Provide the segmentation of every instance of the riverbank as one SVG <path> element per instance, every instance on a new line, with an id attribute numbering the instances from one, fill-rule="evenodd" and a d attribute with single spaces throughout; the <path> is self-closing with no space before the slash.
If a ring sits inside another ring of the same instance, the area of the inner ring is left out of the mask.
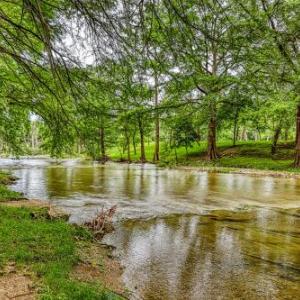
<path id="1" fill-rule="evenodd" d="M 38 201 L 25 200 L 22 194 L 10 191 L 6 185 L 12 181 L 7 173 L 1 173 L 0 208 L 0 299 L 113 299 L 123 299 L 121 295 L 125 292 L 121 279 L 122 270 L 118 262 L 111 257 L 111 249 L 95 241 L 92 233 L 86 228 L 69 224 L 66 220 L 65 216 L 51 212 L 51 208 L 43 204 L 39 205 Z"/>
<path id="2" fill-rule="evenodd" d="M 243 174 L 252 175 L 292 177 L 300 177 L 300 168 L 293 167 L 294 157 L 294 142 L 282 142 L 278 144 L 276 154 L 271 155 L 271 142 L 265 141 L 256 142 L 252 141 L 246 142 L 238 142 L 236 146 L 232 146 L 231 141 L 223 141 L 218 143 L 218 150 L 219 158 L 209 162 L 206 157 L 206 143 L 195 144 L 186 150 L 185 148 L 181 147 L 175 150 L 169 151 L 162 143 L 160 161 L 157 166 L 172 168 L 191 168 L 210 172 Z M 116 149 L 112 149 L 109 155 L 112 161 L 126 161 L 126 154 L 120 153 Z M 148 161 L 152 162 L 154 147 L 151 143 L 147 146 L 146 156 Z M 138 148 L 135 154 L 134 150 L 131 154 L 132 162 L 139 162 L 140 154 Z"/>
<path id="3" fill-rule="evenodd" d="M 178 165 L 176 166 L 170 166 L 167 168 L 174 169 L 192 171 L 206 172 L 213 173 L 237 174 L 258 177 L 263 177 L 265 176 L 272 177 L 293 178 L 300 179 L 300 173 L 285 171 L 277 171 L 267 170 L 239 168 L 231 167 L 232 168 L 226 167 L 205 166 L 193 167 L 195 166 L 183 165 Z"/>

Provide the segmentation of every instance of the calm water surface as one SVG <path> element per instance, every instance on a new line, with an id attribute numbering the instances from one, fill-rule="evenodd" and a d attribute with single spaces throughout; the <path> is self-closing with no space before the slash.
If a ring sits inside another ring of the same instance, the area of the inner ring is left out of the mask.
<path id="1" fill-rule="evenodd" d="M 21 179 L 12 187 L 16 190 L 24 192 L 27 197 L 53 202 L 71 214 L 71 221 L 80 223 L 93 217 L 99 209 L 117 204 L 116 227 L 115 232 L 105 237 L 105 241 L 117 247 L 116 253 L 125 267 L 123 277 L 127 286 L 132 292 L 131 299 L 300 299 L 300 179 L 294 179 L 263 177 L 229 174 L 212 174 L 196 171 L 159 169 L 151 165 L 132 165 L 108 164 L 104 166 L 99 164 L 74 160 L 56 161 L 41 159 L 6 160 L 1 159 L 0 167 L 10 169 Z"/>

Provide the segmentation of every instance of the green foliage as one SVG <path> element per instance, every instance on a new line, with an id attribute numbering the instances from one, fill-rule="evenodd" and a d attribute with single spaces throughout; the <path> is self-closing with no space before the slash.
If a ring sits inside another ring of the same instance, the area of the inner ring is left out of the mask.
<path id="1" fill-rule="evenodd" d="M 183 147 L 187 148 L 191 147 L 193 143 L 197 140 L 198 136 L 193 126 L 192 120 L 186 116 L 184 115 L 180 116 L 180 115 L 173 118 L 168 118 L 169 130 L 171 131 L 170 136 L 170 145 L 171 149 L 176 148 Z"/>
<path id="2" fill-rule="evenodd" d="M 188 149 L 194 141 L 207 140 L 209 121 L 213 121 L 218 138 L 246 140 L 271 139 L 276 129 L 282 129 L 289 139 L 295 132 L 294 117 L 299 100 L 299 1 L 254 1 L 250 0 L 210 1 L 165 1 L 145 2 L 125 1 L 120 9 L 117 1 L 85 1 L 81 2 L 56 0 L 52 3 L 32 1 L 6 1 L 0 5 L 1 13 L 0 66 L 0 140 L 2 153 L 15 155 L 45 153 L 52 156 L 77 155 L 86 155 L 95 159 L 107 159 L 108 148 L 118 148 L 120 152 L 129 152 L 126 157 L 130 160 L 130 148 L 143 148 L 143 140 L 153 142 L 156 138 L 157 125 L 160 121 L 160 139 L 166 147 L 176 150 L 183 146 Z M 96 59 L 89 65 L 82 57 L 85 51 Z M 36 130 L 30 120 L 33 114 L 39 116 Z M 67 46 L 71 39 L 74 44 Z"/>

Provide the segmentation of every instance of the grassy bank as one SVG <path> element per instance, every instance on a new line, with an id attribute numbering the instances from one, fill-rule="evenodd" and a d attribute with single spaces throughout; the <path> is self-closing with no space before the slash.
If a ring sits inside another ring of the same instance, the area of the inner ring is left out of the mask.
<path id="1" fill-rule="evenodd" d="M 176 149 L 176 155 L 174 149 L 172 150 L 167 149 L 162 143 L 161 150 L 160 166 L 173 166 L 177 165 L 182 166 L 186 166 L 224 168 L 240 168 L 277 171 L 281 172 L 284 171 L 296 173 L 300 173 L 299 169 L 293 167 L 294 153 L 294 144 L 291 142 L 279 142 L 277 152 L 275 155 L 271 155 L 271 142 L 265 141 L 256 142 L 252 141 L 246 142 L 238 142 L 236 146 L 232 146 L 232 141 L 220 141 L 218 144 L 219 159 L 212 161 L 207 161 L 206 156 L 206 143 L 195 144 L 187 150 L 183 147 Z M 109 155 L 114 160 L 126 159 L 126 154 L 120 153 L 120 150 L 116 149 L 112 149 Z M 148 161 L 152 161 L 154 148 L 154 144 L 148 144 L 146 154 Z M 139 161 L 140 153 L 138 149 L 136 153 L 132 152 L 131 157 L 133 161 Z"/>
<path id="2" fill-rule="evenodd" d="M 1 292 L 10 291 L 10 284 L 14 285 L 11 292 L 15 293 L 18 288 L 17 283 L 30 279 L 31 289 L 24 291 L 24 287 L 20 288 L 20 295 L 24 294 L 24 299 L 122 299 L 112 292 L 108 291 L 106 286 L 98 279 L 106 271 L 105 263 L 107 254 L 101 250 L 95 257 L 95 249 L 92 263 L 86 256 L 90 248 L 97 249 L 101 247 L 95 243 L 92 235 L 87 229 L 69 224 L 62 219 L 54 218 L 49 218 L 48 209 L 33 207 L 8 207 L 3 201 L 17 198 L 20 194 L 8 191 L 4 184 L 0 190 L 2 204 L 0 206 L 0 268 L 1 272 L 0 281 L 0 299 L 2 295 Z M 80 264 L 84 266 L 83 270 L 87 269 L 93 271 L 94 277 L 84 280 L 84 275 L 80 280 L 72 273 Z M 82 249 L 86 250 L 82 258 Z"/>
<path id="3" fill-rule="evenodd" d="M 17 179 L 5 172 L 0 171 L 0 202 L 7 201 L 7 199 L 11 200 L 13 199 L 14 200 L 23 199 L 22 194 L 19 193 L 11 190 L 7 187 L 7 185 L 12 183 Z"/>

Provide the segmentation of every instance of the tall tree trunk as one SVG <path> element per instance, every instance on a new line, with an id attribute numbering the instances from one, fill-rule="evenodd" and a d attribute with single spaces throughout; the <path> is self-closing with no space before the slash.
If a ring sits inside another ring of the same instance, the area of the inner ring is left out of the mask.
<path id="1" fill-rule="evenodd" d="M 136 138 L 135 140 L 136 135 L 136 131 L 134 131 L 132 139 L 133 147 L 134 151 L 134 155 L 138 154 L 137 153 L 136 146 Z"/>
<path id="2" fill-rule="evenodd" d="M 294 163 L 295 167 L 300 167 L 300 104 L 298 104 L 297 108 L 296 125 L 296 140 L 295 155 L 295 159 Z"/>
<path id="3" fill-rule="evenodd" d="M 257 128 L 257 130 L 258 136 L 257 134 L 258 140 L 261 140 L 261 132 L 259 128 Z"/>
<path id="4" fill-rule="evenodd" d="M 146 161 L 145 149 L 144 138 L 144 130 L 141 117 L 138 118 L 138 123 L 140 135 L 140 139 L 141 153 L 140 161 L 143 163 L 147 162 Z"/>
<path id="5" fill-rule="evenodd" d="M 128 162 L 131 162 L 130 147 L 130 136 L 127 126 L 125 126 L 125 136 L 126 142 L 127 154 L 127 158 Z"/>
<path id="6" fill-rule="evenodd" d="M 277 143 L 281 132 L 281 128 L 280 126 L 276 128 L 275 131 L 273 139 L 273 141 L 271 149 L 271 153 L 272 155 L 276 154 L 277 148 Z"/>
<path id="7" fill-rule="evenodd" d="M 234 118 L 234 122 L 233 135 L 233 146 L 237 145 L 236 144 L 236 143 L 238 136 L 238 114 L 239 116 L 238 110 L 236 110 Z"/>
<path id="8" fill-rule="evenodd" d="M 285 128 L 285 133 L 284 134 L 285 140 L 287 143 L 289 136 L 289 128 L 287 128 L 289 127 Z"/>
<path id="9" fill-rule="evenodd" d="M 159 161 L 160 157 L 160 125 L 158 108 L 158 104 L 159 98 L 158 100 L 159 95 L 158 86 L 158 79 L 156 71 L 155 74 L 155 109 L 156 107 L 155 114 L 155 143 L 154 158 L 154 162 L 155 162 Z"/>
<path id="10" fill-rule="evenodd" d="M 213 160 L 217 158 L 218 157 L 216 143 L 216 122 L 217 124 L 216 117 L 216 104 L 214 100 L 210 98 L 210 118 L 208 128 L 208 149 L 207 156 L 208 160 Z M 217 53 L 215 49 L 212 54 L 212 75 L 215 76 L 217 75 L 217 68 L 218 62 Z"/>
<path id="11" fill-rule="evenodd" d="M 99 131 L 100 143 L 100 144 L 101 161 L 104 163 L 106 160 L 105 142 L 105 130 L 103 125 L 102 123 Z"/>
<path id="12" fill-rule="evenodd" d="M 217 158 L 218 157 L 217 153 L 216 140 L 216 119 L 215 115 L 212 115 L 209 122 L 208 129 L 208 149 L 207 156 L 208 160 L 213 160 Z"/>
<path id="13" fill-rule="evenodd" d="M 197 136 L 196 138 L 198 143 L 202 142 L 201 141 L 201 132 L 200 128 L 197 128 L 196 132 Z"/>
<path id="14" fill-rule="evenodd" d="M 245 127 L 243 127 L 243 129 L 241 133 L 241 140 L 246 141 L 248 140 L 248 135 L 247 131 Z"/>
<path id="15" fill-rule="evenodd" d="M 176 162 L 177 164 L 178 160 L 178 159 L 176 147 L 174 147 L 175 156 Z"/>
<path id="16" fill-rule="evenodd" d="M 36 123 L 34 122 L 30 123 L 32 124 L 31 133 L 31 146 L 33 150 L 36 148 L 37 142 L 37 136 Z"/>
<path id="17" fill-rule="evenodd" d="M 77 154 L 80 155 L 81 153 L 82 145 L 81 144 L 81 140 L 79 137 L 77 140 Z"/>

